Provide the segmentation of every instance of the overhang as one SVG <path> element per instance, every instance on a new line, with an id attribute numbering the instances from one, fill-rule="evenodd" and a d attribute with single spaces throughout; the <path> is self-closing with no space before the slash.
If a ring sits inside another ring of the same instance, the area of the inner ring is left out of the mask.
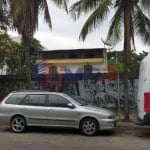
<path id="1" fill-rule="evenodd" d="M 92 58 L 88 59 L 90 58 L 86 59 L 88 58 L 84 59 L 78 58 L 80 59 L 59 59 L 45 60 L 37 60 L 36 64 L 37 62 L 37 64 L 42 63 L 43 63 L 47 64 L 45 63 L 50 64 L 78 64 L 81 63 L 79 64 L 84 63 L 82 64 L 87 63 L 103 63 L 104 61 L 104 59 L 102 58 Z"/>

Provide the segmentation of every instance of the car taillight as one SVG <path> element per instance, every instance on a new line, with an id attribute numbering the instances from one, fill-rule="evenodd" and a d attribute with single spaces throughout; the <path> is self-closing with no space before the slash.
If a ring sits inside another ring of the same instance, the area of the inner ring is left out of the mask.
<path id="1" fill-rule="evenodd" d="M 146 112 L 150 112 L 150 92 L 146 92 L 148 93 L 144 93 L 144 111 Z"/>

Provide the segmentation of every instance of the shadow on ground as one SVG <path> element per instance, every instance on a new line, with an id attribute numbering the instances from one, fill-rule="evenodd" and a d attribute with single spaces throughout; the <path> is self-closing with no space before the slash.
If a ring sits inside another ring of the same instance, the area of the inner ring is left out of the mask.
<path id="1" fill-rule="evenodd" d="M 118 126 L 114 131 L 114 132 L 116 135 L 129 136 L 134 136 L 143 138 L 147 138 L 150 139 L 150 127 L 142 126 L 138 126 L 132 127 L 134 126 L 130 127 L 132 126 Z"/>
<path id="2" fill-rule="evenodd" d="M 150 127 L 140 126 L 118 126 L 113 130 L 100 131 L 97 135 L 98 136 L 135 136 L 137 137 L 150 139 Z M 78 131 L 80 130 L 69 128 L 55 128 L 39 127 L 28 127 L 26 132 L 22 134 L 28 134 L 32 133 L 37 134 L 55 134 L 59 135 L 60 134 L 68 136 L 71 135 L 80 135 L 82 134 Z M 1 126 L 1 132 L 9 132 L 14 134 L 11 130 L 9 126 Z"/>

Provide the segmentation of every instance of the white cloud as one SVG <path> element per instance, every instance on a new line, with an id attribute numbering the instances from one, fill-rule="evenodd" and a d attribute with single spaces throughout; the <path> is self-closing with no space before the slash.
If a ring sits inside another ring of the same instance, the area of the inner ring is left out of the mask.
<path id="1" fill-rule="evenodd" d="M 91 42 L 86 42 L 84 43 L 77 40 L 74 37 L 70 36 L 66 36 L 59 34 L 51 32 L 52 33 L 48 32 L 38 32 L 35 34 L 35 38 L 36 38 L 41 41 L 41 44 L 44 45 L 45 48 L 49 50 L 60 49 L 70 49 L 85 48 L 93 48 L 93 43 Z"/>

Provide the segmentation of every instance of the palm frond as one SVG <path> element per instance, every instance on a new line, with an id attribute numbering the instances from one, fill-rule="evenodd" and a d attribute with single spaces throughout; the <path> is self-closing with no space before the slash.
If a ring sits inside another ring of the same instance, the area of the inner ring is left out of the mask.
<path id="1" fill-rule="evenodd" d="M 107 36 L 107 40 L 112 42 L 110 43 L 114 46 L 117 42 L 121 40 L 122 33 L 121 35 L 122 28 L 120 27 L 122 27 L 123 19 L 123 10 L 119 7 L 116 11 L 112 19 L 112 22 L 109 29 Z"/>
<path id="2" fill-rule="evenodd" d="M 0 9 L 1 9 L 3 4 L 3 0 L 0 0 Z"/>
<path id="3" fill-rule="evenodd" d="M 135 12 L 134 21 L 134 25 L 136 34 L 140 35 L 140 36 L 142 40 L 145 44 L 149 44 L 150 46 L 150 19 L 143 13 L 141 9 L 137 6 L 137 11 Z"/>
<path id="4" fill-rule="evenodd" d="M 144 11 L 147 12 L 148 12 L 149 17 L 150 15 L 150 0 L 140 0 L 140 5 L 142 6 Z"/>
<path id="5" fill-rule="evenodd" d="M 68 11 L 68 9 L 67 4 L 68 0 L 51 0 L 60 8 L 62 8 L 66 10 L 67 13 Z"/>
<path id="6" fill-rule="evenodd" d="M 23 6 L 25 1 L 19 0 L 13 0 L 8 2 L 10 2 L 10 11 L 11 15 L 15 21 L 16 19 L 17 21 L 17 19 L 19 16 L 22 10 L 22 6 Z"/>
<path id="7" fill-rule="evenodd" d="M 100 0 L 80 0 L 78 1 L 71 6 L 69 11 L 72 17 L 72 18 L 76 20 L 77 18 L 78 20 L 80 16 L 84 13 L 84 14 L 89 13 L 89 12 L 94 10 L 95 9 L 99 6 Z"/>
<path id="8" fill-rule="evenodd" d="M 37 30 L 38 26 L 38 16 L 40 11 L 43 12 L 44 12 L 44 18 L 46 22 L 49 26 L 50 28 L 52 27 L 51 22 L 51 20 L 48 8 L 47 1 L 45 0 L 11 0 L 10 3 L 10 14 L 12 18 L 13 22 L 14 29 L 18 31 L 18 33 L 22 35 L 23 36 L 28 37 L 32 37 L 35 31 Z"/>
<path id="9" fill-rule="evenodd" d="M 50 30 L 52 27 L 51 16 L 50 15 L 48 5 L 46 0 L 40 0 L 39 7 L 40 11 L 44 12 L 44 19 L 49 26 Z"/>
<path id="10" fill-rule="evenodd" d="M 84 41 L 88 33 L 92 32 L 95 29 L 100 25 L 107 16 L 108 12 L 110 11 L 109 7 L 112 5 L 111 1 L 107 0 L 108 1 L 103 0 L 99 5 L 99 7 L 94 10 L 94 11 L 89 17 L 85 23 L 82 29 L 80 34 L 79 39 L 82 39 Z"/>
<path id="11" fill-rule="evenodd" d="M 9 18 L 8 17 L 8 13 L 7 4 L 5 0 L 0 0 L 0 33 L 5 33 L 7 30 L 8 26 L 10 26 Z"/>

